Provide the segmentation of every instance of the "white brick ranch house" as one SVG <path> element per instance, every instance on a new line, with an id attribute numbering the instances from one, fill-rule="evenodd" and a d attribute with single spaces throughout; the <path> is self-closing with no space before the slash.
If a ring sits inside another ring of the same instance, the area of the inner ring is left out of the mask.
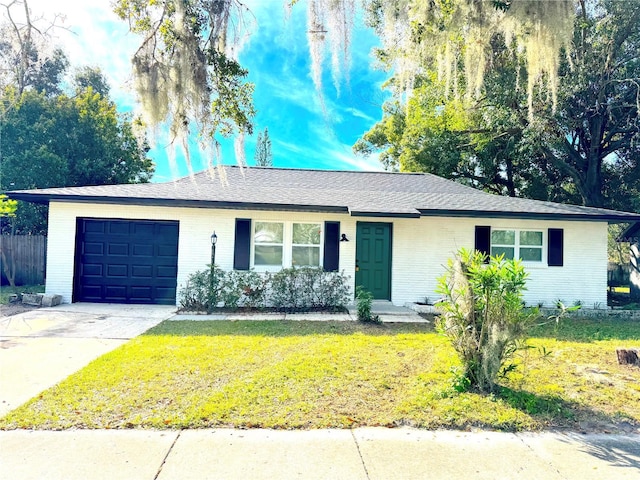
<path id="1" fill-rule="evenodd" d="M 386 299 L 397 305 L 436 297 L 436 280 L 443 272 L 447 261 L 461 246 L 522 259 L 530 275 L 525 300 L 530 304 L 581 301 L 585 307 L 606 306 L 607 268 L 607 222 L 640 222 L 638 214 L 498 196 L 482 192 L 430 174 L 310 170 L 225 166 L 224 182 L 207 172 L 165 183 L 59 188 L 8 192 L 13 199 L 50 204 L 46 291 L 62 295 L 65 302 L 156 303 L 175 304 L 188 276 L 210 264 L 212 232 L 217 233 L 216 264 L 223 269 L 273 270 L 294 265 L 312 265 L 346 272 L 353 286 L 362 285 L 378 299 Z"/>

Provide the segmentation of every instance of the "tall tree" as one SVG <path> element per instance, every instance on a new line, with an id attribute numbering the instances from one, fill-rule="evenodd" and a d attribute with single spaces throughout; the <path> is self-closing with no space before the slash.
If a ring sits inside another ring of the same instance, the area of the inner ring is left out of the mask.
<path id="1" fill-rule="evenodd" d="M 384 149 L 383 159 L 389 166 L 405 170 L 425 170 L 461 180 L 498 193 L 610 207 L 640 208 L 638 194 L 640 183 L 638 147 L 640 138 L 639 102 L 640 68 L 640 1 L 633 0 L 623 3 L 612 0 L 601 0 L 581 4 L 571 47 L 567 52 L 567 60 L 559 64 L 556 110 L 552 106 L 550 89 L 540 88 L 534 96 L 536 114 L 532 118 L 528 90 L 520 87 L 527 75 L 522 62 L 505 41 L 505 37 L 496 33 L 491 39 L 492 69 L 484 74 L 483 95 L 471 104 L 447 95 L 442 83 L 447 81 L 432 69 L 418 78 L 406 105 L 400 103 L 401 90 L 396 88 L 397 100 L 385 110 L 385 117 L 355 145 L 356 150 L 366 152 Z M 394 79 L 390 84 L 394 87 L 399 82 Z"/>
<path id="2" fill-rule="evenodd" d="M 53 97 L 34 91 L 26 91 L 18 95 L 15 89 L 7 88 L 0 97 L 0 108 L 6 112 L 0 119 L 0 130 L 2 134 L 2 147 L 0 151 L 0 191 L 39 188 L 145 182 L 149 180 L 154 170 L 153 162 L 145 156 L 148 148 L 137 136 L 131 119 L 118 113 L 113 102 L 97 93 L 90 87 L 71 97 L 64 94 Z M 46 234 L 47 210 L 42 206 L 19 202 L 16 215 L 11 221 L 15 233 Z"/>
<path id="3" fill-rule="evenodd" d="M 81 91 L 85 90 L 89 87 L 91 87 L 93 91 L 104 97 L 108 97 L 110 88 L 106 79 L 99 68 L 85 66 L 76 70 L 74 77 L 74 85 L 77 91 Z"/>
<path id="4" fill-rule="evenodd" d="M 20 94 L 29 87 L 55 95 L 61 93 L 60 83 L 68 65 L 68 61 L 62 50 L 54 47 L 50 37 L 50 32 L 58 27 L 59 16 L 54 17 L 51 21 L 38 17 L 33 16 L 27 0 L 12 0 L 0 5 L 0 11 L 2 15 L 2 20 L 0 24 L 0 90 L 10 85 Z"/>
<path id="5" fill-rule="evenodd" d="M 255 153 L 254 156 L 256 166 L 272 166 L 273 164 L 272 154 L 271 147 L 271 141 L 269 137 L 268 128 L 265 128 L 263 132 L 259 132 L 258 134 Z"/>
<path id="6" fill-rule="evenodd" d="M 229 53 L 244 38 L 247 31 L 247 7 L 239 0 L 117 0 L 114 11 L 130 25 L 131 30 L 144 38 L 133 59 L 133 70 L 138 95 L 148 123 L 154 127 L 168 120 L 172 136 L 181 141 L 189 162 L 187 139 L 192 125 L 197 127 L 205 143 L 211 141 L 216 145 L 215 134 L 236 134 L 240 144 L 245 134 L 252 132 L 252 85 L 243 83 L 247 73 Z M 425 64 L 438 67 L 448 79 L 454 78 L 463 55 L 470 99 L 478 97 L 491 62 L 489 40 L 496 31 L 504 32 L 522 52 L 530 73 L 527 89 L 531 113 L 535 87 L 545 78 L 554 103 L 557 89 L 558 60 L 561 48 L 568 44 L 572 30 L 574 0 L 364 0 L 363 4 L 386 49 L 385 54 L 406 87 L 411 85 Z M 306 0 L 309 51 L 313 81 L 319 94 L 322 88 L 322 71 L 326 46 L 331 49 L 331 67 L 335 85 L 338 91 L 342 74 L 349 74 L 351 31 L 357 17 L 356 0 Z M 457 93 L 457 81 L 445 83 L 447 92 Z M 289 8 L 304 2 L 300 0 L 282 0 Z"/>
<path id="7" fill-rule="evenodd" d="M 132 59 L 135 88 L 143 110 L 145 120 L 152 128 L 168 121 L 172 139 L 180 142 L 190 165 L 188 140 L 193 124 L 197 127 L 204 146 L 217 144 L 216 134 L 227 136 L 234 134 L 241 144 L 245 134 L 251 134 L 253 129 L 252 119 L 255 113 L 252 101 L 253 85 L 244 81 L 248 73 L 229 53 L 228 47 L 241 41 L 237 29 L 242 29 L 246 7 L 237 0 L 117 0 L 114 10 L 124 20 L 128 21 L 132 32 L 142 35 L 142 42 Z"/>

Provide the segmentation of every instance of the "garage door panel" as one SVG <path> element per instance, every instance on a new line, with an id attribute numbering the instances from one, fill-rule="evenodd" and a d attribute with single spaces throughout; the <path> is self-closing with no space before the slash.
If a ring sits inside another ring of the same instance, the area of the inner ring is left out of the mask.
<path id="1" fill-rule="evenodd" d="M 104 287 L 104 301 L 112 303 L 127 303 L 128 298 L 127 293 L 127 289 L 125 286 L 113 285 L 109 285 Z"/>
<path id="2" fill-rule="evenodd" d="M 126 220 L 120 221 L 116 221 L 110 220 L 112 221 L 108 221 L 108 226 L 107 230 L 109 234 L 116 235 L 123 235 L 130 236 L 130 228 L 131 222 Z"/>
<path id="3" fill-rule="evenodd" d="M 125 243 L 109 243 L 107 251 L 110 256 L 116 255 L 123 256 L 129 256 L 129 244 Z"/>
<path id="4" fill-rule="evenodd" d="M 106 224 L 101 221 L 88 221 L 84 223 L 83 233 L 95 233 L 104 234 L 105 232 Z"/>
<path id="5" fill-rule="evenodd" d="M 85 242 L 83 245 L 83 254 L 88 254 L 103 255 L 104 253 L 104 243 L 100 242 Z"/>
<path id="6" fill-rule="evenodd" d="M 134 244 L 132 250 L 132 256 L 138 257 L 142 256 L 153 257 L 153 245 L 145 244 Z"/>
<path id="7" fill-rule="evenodd" d="M 115 265 L 111 264 L 107 266 L 107 276 L 110 277 L 127 277 L 129 272 L 128 266 L 126 265 Z"/>
<path id="8" fill-rule="evenodd" d="M 102 298 L 103 296 L 102 290 L 102 286 L 98 285 L 86 285 L 84 289 L 84 292 L 87 299 L 94 299 L 98 300 Z"/>
<path id="9" fill-rule="evenodd" d="M 82 265 L 82 275 L 89 277 L 93 276 L 98 277 L 103 277 L 103 264 L 88 264 L 86 263 Z"/>
<path id="10" fill-rule="evenodd" d="M 132 234 L 138 236 L 153 236 L 155 233 L 154 228 L 156 228 L 154 224 L 139 222 L 135 222 L 131 224 L 132 230 Z"/>
<path id="11" fill-rule="evenodd" d="M 178 226 L 176 225 L 164 224 L 166 225 L 160 225 L 157 230 L 157 233 L 160 235 L 165 236 L 170 239 L 175 238 L 175 237 L 178 233 Z"/>
<path id="12" fill-rule="evenodd" d="M 153 265 L 132 265 L 131 276 L 134 278 L 153 278 Z"/>
<path id="13" fill-rule="evenodd" d="M 155 298 L 160 301 L 157 303 L 171 304 L 175 303 L 176 292 L 176 288 L 166 287 L 156 287 Z"/>
<path id="14" fill-rule="evenodd" d="M 119 303 L 152 303 L 175 304 L 177 289 L 178 242 L 179 222 L 161 221 L 98 219 L 78 219 L 76 246 L 76 278 L 74 282 L 74 301 L 108 302 Z"/>
<path id="15" fill-rule="evenodd" d="M 163 257 L 170 257 L 174 258 L 176 256 L 177 252 L 177 245 L 169 245 L 161 244 L 159 245 L 158 246 L 158 250 L 157 255 Z"/>
<path id="16" fill-rule="evenodd" d="M 172 266 L 158 266 L 156 272 L 156 276 L 162 278 L 175 278 L 177 275 L 177 268 Z"/>
<path id="17" fill-rule="evenodd" d="M 132 299 L 144 300 L 149 301 L 153 298 L 152 292 L 152 288 L 149 286 L 131 286 L 131 295 Z"/>

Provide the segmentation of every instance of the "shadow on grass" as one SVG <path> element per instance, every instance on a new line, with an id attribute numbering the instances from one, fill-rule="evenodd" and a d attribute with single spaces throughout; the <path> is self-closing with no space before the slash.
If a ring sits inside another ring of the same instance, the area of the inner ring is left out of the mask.
<path id="1" fill-rule="evenodd" d="M 627 419 L 622 419 L 618 416 L 609 415 L 574 402 L 566 400 L 556 395 L 538 395 L 525 390 L 518 390 L 502 386 L 496 395 L 510 406 L 531 416 L 542 422 L 549 428 L 566 428 L 583 432 L 607 432 L 622 433 L 640 428 L 640 422 Z"/>
<path id="2" fill-rule="evenodd" d="M 534 338 L 553 338 L 559 340 L 586 343 L 605 340 L 622 340 L 620 341 L 633 340 L 638 341 L 640 338 L 640 320 L 636 319 L 612 318 L 574 318 L 562 319 L 557 325 L 553 322 L 540 326 L 534 327 L 531 332 L 530 336 Z"/>
<path id="3" fill-rule="evenodd" d="M 260 320 L 230 320 L 196 321 L 186 320 L 172 321 L 168 320 L 163 322 L 144 333 L 145 336 L 162 335 L 185 336 L 218 336 L 222 335 L 245 336 L 259 336 L 280 337 L 341 334 L 346 335 L 361 333 L 366 335 L 377 336 L 424 333 L 434 333 L 433 325 L 425 323 L 385 323 L 381 324 L 352 321 L 316 321 Z"/>

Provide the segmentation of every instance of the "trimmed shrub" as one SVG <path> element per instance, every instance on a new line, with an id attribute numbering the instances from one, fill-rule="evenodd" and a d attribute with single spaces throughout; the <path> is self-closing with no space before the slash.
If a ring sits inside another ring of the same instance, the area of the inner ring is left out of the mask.
<path id="1" fill-rule="evenodd" d="M 180 303 L 182 310 L 209 311 L 221 302 L 225 308 L 232 309 L 243 307 L 259 309 L 269 307 L 288 312 L 300 311 L 323 310 L 335 311 L 344 309 L 350 297 L 348 278 L 343 273 L 327 272 L 318 268 L 306 267 L 302 268 L 287 268 L 273 274 L 250 271 L 233 271 L 225 272 L 216 267 L 214 275 L 214 290 L 210 291 L 210 270 L 196 272 L 189 277 L 184 287 L 180 291 Z"/>
<path id="2" fill-rule="evenodd" d="M 264 302 L 265 294 L 270 275 L 267 273 L 262 275 L 254 271 L 239 271 L 233 270 L 225 273 L 220 286 L 219 296 L 225 307 L 231 309 L 236 309 L 241 306 L 251 308 L 257 308 L 264 307 Z"/>
<path id="3" fill-rule="evenodd" d="M 271 277 L 268 301 L 271 306 L 283 311 L 342 310 L 349 300 L 349 288 L 347 283 L 348 279 L 343 273 L 327 272 L 319 268 L 305 267 L 299 268 L 293 267 L 280 270 Z"/>
<path id="4" fill-rule="evenodd" d="M 219 300 L 218 289 L 214 286 L 219 286 L 225 273 L 220 268 L 215 268 L 213 281 L 214 287 L 212 292 L 210 288 L 211 284 L 211 274 L 210 269 L 199 271 L 189 276 L 185 285 L 179 292 L 181 309 L 191 311 L 207 311 L 218 305 Z"/>

